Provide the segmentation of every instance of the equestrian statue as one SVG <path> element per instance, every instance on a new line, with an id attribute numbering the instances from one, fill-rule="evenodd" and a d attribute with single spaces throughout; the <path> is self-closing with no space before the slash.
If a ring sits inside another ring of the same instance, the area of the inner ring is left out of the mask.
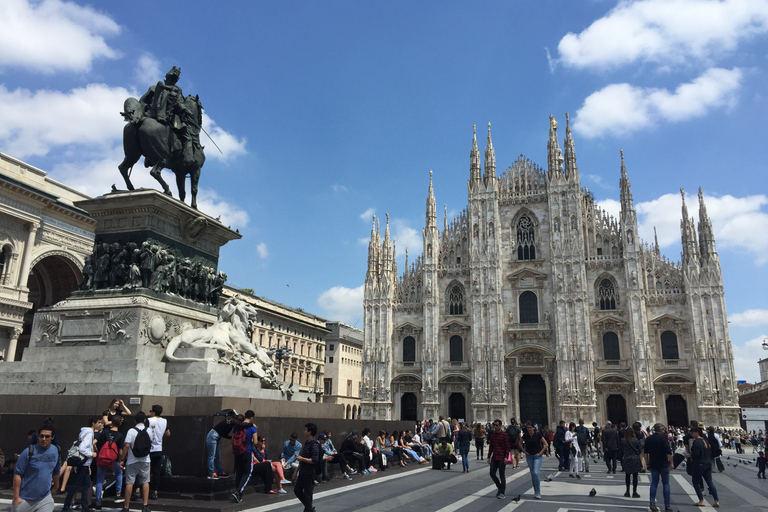
<path id="1" fill-rule="evenodd" d="M 135 190 L 129 178 L 133 167 L 143 155 L 145 167 L 152 167 L 150 173 L 161 185 L 165 194 L 172 196 L 168 185 L 161 176 L 162 169 L 166 168 L 175 173 L 179 199 L 183 202 L 186 196 L 185 187 L 186 174 L 191 176 L 191 207 L 197 209 L 196 199 L 201 169 L 205 161 L 204 149 L 199 140 L 199 135 L 202 128 L 202 107 L 198 96 L 184 96 L 180 87 L 176 85 L 180 75 L 180 69 L 175 66 L 166 74 L 165 81 L 150 87 L 146 93 L 138 100 L 132 97 L 126 99 L 122 115 L 127 123 L 124 128 L 123 139 L 125 158 L 118 167 L 129 190 Z"/>

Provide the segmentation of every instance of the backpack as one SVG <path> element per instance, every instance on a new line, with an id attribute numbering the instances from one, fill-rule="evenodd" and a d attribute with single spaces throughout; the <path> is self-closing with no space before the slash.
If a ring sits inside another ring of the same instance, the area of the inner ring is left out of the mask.
<path id="1" fill-rule="evenodd" d="M 67 465 L 74 467 L 81 466 L 86 460 L 79 451 L 80 437 L 75 441 L 73 443 L 69 449 L 67 455 Z"/>
<path id="2" fill-rule="evenodd" d="M 507 428 L 506 432 L 509 438 L 511 448 L 514 449 L 516 448 L 520 438 L 520 428 L 516 425 L 511 425 Z"/>
<path id="3" fill-rule="evenodd" d="M 238 429 L 234 432 L 232 437 L 233 453 L 235 455 L 241 455 L 247 452 L 248 445 L 247 432 L 247 428 L 242 427 L 238 427 Z"/>
<path id="4" fill-rule="evenodd" d="M 577 429 L 576 432 L 577 441 L 580 446 L 585 446 L 587 445 L 589 440 L 588 438 L 588 434 L 586 428 L 580 428 L 582 429 Z"/>
<path id="5" fill-rule="evenodd" d="M 119 453 L 118 446 L 110 436 L 107 430 L 104 435 L 105 441 L 98 453 L 96 461 L 97 466 L 105 469 L 109 469 L 113 467 L 118 458 Z"/>
<path id="6" fill-rule="evenodd" d="M 137 432 L 135 439 L 131 448 L 134 457 L 141 458 L 148 456 L 151 451 L 151 440 L 147 428 L 141 430 L 135 427 L 133 427 Z"/>

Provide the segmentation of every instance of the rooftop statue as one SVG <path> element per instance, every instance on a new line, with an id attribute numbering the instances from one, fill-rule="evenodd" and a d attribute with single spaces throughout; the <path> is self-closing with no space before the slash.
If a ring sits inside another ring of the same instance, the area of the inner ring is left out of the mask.
<path id="1" fill-rule="evenodd" d="M 172 195 L 168 185 L 161 176 L 162 169 L 166 168 L 175 173 L 179 197 L 183 202 L 186 196 L 185 187 L 185 176 L 191 175 L 191 206 L 196 209 L 196 198 L 200 173 L 205 160 L 203 148 L 200 143 L 199 136 L 202 126 L 202 107 L 198 96 L 184 96 L 180 87 L 176 84 L 180 76 L 180 69 L 174 66 L 166 75 L 165 80 L 154 85 L 138 100 L 132 97 L 126 99 L 122 115 L 127 123 L 124 128 L 123 139 L 125 158 L 118 167 L 129 190 L 135 190 L 130 180 L 131 170 L 141 156 L 145 157 L 144 167 L 152 167 L 150 174 L 162 185 L 164 194 Z"/>

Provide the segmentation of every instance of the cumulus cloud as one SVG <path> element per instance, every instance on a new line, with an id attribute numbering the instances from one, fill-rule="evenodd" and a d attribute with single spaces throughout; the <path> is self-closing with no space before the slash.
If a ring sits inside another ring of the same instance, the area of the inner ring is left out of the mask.
<path id="1" fill-rule="evenodd" d="M 209 158 L 226 161 L 240 155 L 246 154 L 246 140 L 244 137 L 239 139 L 233 134 L 218 126 L 207 114 L 203 113 L 203 127 L 221 150 L 221 153 L 204 133 L 200 133 L 200 142 L 206 149 L 205 156 Z"/>
<path id="2" fill-rule="evenodd" d="M 390 220 L 391 237 L 397 241 L 397 251 L 398 257 L 404 257 L 405 251 L 408 248 L 409 257 L 413 258 L 421 253 L 423 248 L 423 239 L 421 231 L 415 229 L 409 226 L 405 220 L 399 219 L 394 219 Z"/>
<path id="3" fill-rule="evenodd" d="M 159 81 L 164 79 L 165 75 L 160 69 L 160 64 L 159 60 L 149 53 L 144 52 L 140 55 L 137 61 L 135 72 L 135 77 L 138 84 L 155 84 Z"/>
<path id="4" fill-rule="evenodd" d="M 0 4 L 0 67 L 18 67 L 46 74 L 62 71 L 85 72 L 90 70 L 94 60 L 101 58 L 117 58 L 119 54 L 106 43 L 105 38 L 119 34 L 120 26 L 109 17 L 91 8 L 57 0 L 32 1 L 24 0 L 3 0 Z"/>
<path id="5" fill-rule="evenodd" d="M 713 228 L 718 251 L 729 250 L 747 251 L 752 254 L 757 265 L 768 263 L 768 238 L 753 233 L 768 233 L 768 213 L 764 210 L 768 203 L 768 195 L 757 195 L 738 198 L 730 195 L 715 197 L 705 195 L 704 199 Z M 654 239 L 654 226 L 656 229 L 660 248 L 679 247 L 682 200 L 679 194 L 666 194 L 656 199 L 635 204 L 638 217 L 638 230 L 641 238 L 651 243 Z M 620 212 L 620 203 L 612 199 L 598 201 L 599 206 L 617 218 Z M 687 195 L 688 214 L 698 221 L 699 206 L 696 196 Z"/>
<path id="6" fill-rule="evenodd" d="M 236 204 L 230 203 L 225 200 L 214 191 L 209 189 L 199 188 L 197 201 L 199 210 L 215 218 L 220 216 L 220 222 L 226 226 L 230 226 L 233 229 L 246 227 L 250 220 L 247 212 Z M 261 255 L 261 250 L 257 249 Z M 264 249 L 266 253 L 266 245 Z"/>
<path id="7" fill-rule="evenodd" d="M 751 309 L 743 312 L 729 315 L 728 317 L 731 327 L 755 327 L 763 325 L 768 325 L 768 310 L 764 309 Z"/>
<path id="8" fill-rule="evenodd" d="M 337 184 L 335 184 L 331 185 L 331 187 L 334 192 L 347 192 L 348 190 L 346 186 Z"/>
<path id="9" fill-rule="evenodd" d="M 335 286 L 323 292 L 317 299 L 317 304 L 324 310 L 326 318 L 333 321 L 340 321 L 350 325 L 354 325 L 363 318 L 363 285 L 356 288 L 349 288 L 341 286 Z"/>
<path id="10" fill-rule="evenodd" d="M 359 215 L 359 218 L 364 221 L 369 222 L 371 221 L 373 216 L 375 213 L 375 208 L 369 208 Z"/>
<path id="11" fill-rule="evenodd" d="M 589 95 L 577 113 L 574 122 L 574 130 L 588 138 L 600 137 L 608 134 L 623 135 L 654 126 L 661 121 L 677 122 L 703 116 L 711 109 L 735 104 L 737 92 L 741 84 L 743 73 L 738 67 L 730 70 L 719 68 L 710 68 L 691 82 L 679 85 L 674 92 L 659 88 L 637 87 L 627 83 L 611 84 Z"/>
<path id="12" fill-rule="evenodd" d="M 267 258 L 268 254 L 268 250 L 266 245 L 263 241 L 256 246 L 257 253 L 261 259 L 263 259 Z"/>
<path id="13" fill-rule="evenodd" d="M 749 340 L 741 344 L 737 344 L 732 341 L 734 353 L 734 368 L 738 380 L 745 380 L 751 383 L 761 382 L 758 361 L 765 356 L 765 352 L 762 346 L 763 341 L 768 335 L 764 334 Z"/>
<path id="14" fill-rule="evenodd" d="M 642 1 L 622 1 L 613 9 L 578 34 L 569 33 L 562 38 L 558 45 L 559 62 L 568 67 L 602 69 L 616 67 L 638 62 L 646 62 L 666 66 L 689 65 L 690 60 L 708 62 L 711 58 L 734 50 L 742 40 L 768 32 L 768 0 L 646 0 Z"/>

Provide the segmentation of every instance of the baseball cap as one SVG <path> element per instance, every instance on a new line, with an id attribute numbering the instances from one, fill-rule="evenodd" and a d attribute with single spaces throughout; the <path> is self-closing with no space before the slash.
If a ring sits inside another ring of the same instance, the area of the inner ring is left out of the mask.
<path id="1" fill-rule="evenodd" d="M 322 441 L 327 439 L 327 435 L 324 433 L 320 433 L 318 436 L 318 440 L 320 440 Z"/>

